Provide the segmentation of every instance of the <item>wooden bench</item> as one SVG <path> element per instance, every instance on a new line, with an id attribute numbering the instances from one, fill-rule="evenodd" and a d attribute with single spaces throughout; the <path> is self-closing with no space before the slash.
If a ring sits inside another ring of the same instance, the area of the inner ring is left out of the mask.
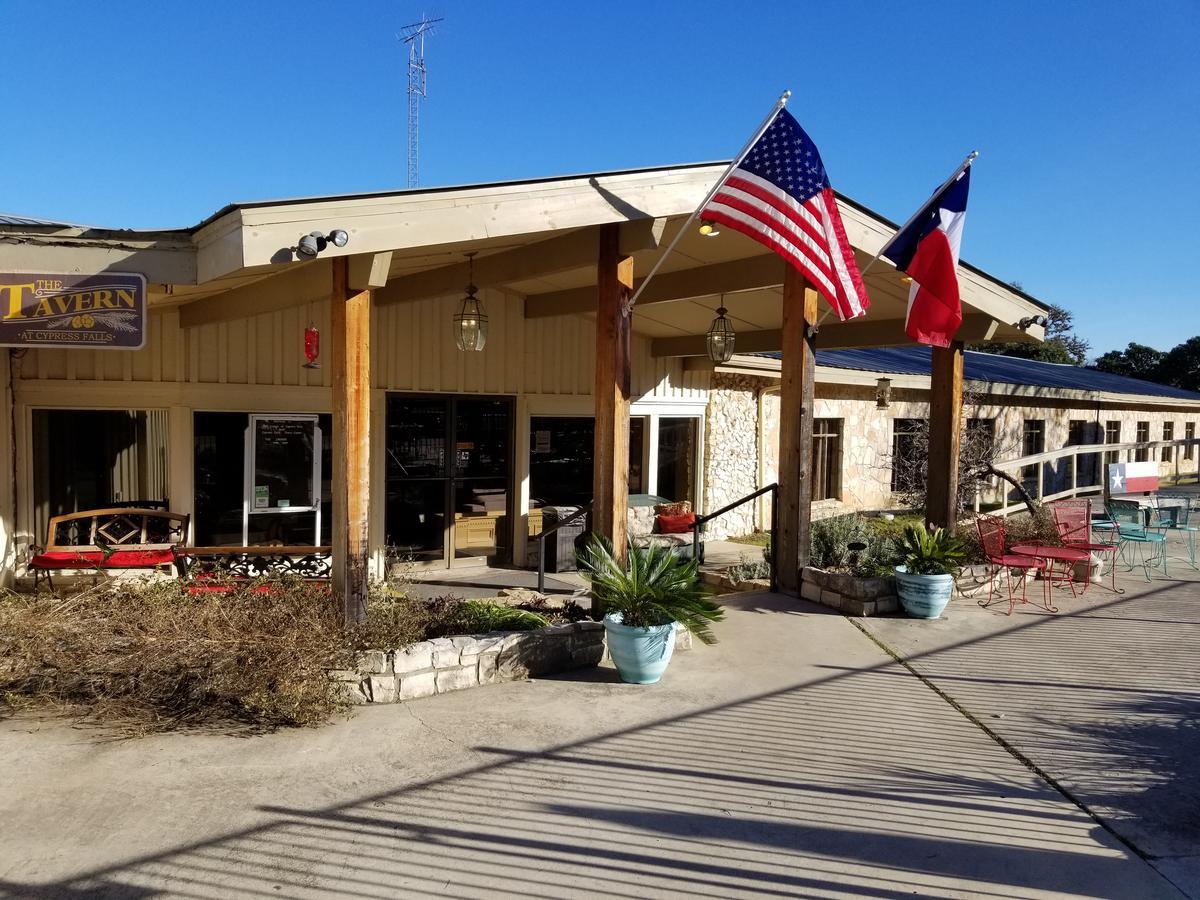
<path id="1" fill-rule="evenodd" d="M 195 593 L 232 590 L 236 582 L 271 576 L 293 576 L 312 582 L 329 582 L 332 574 L 332 548 L 328 546 L 254 546 L 210 547 L 175 547 L 173 551 L 175 565 L 180 577 L 189 582 L 189 590 Z M 265 584 L 260 590 L 267 592 Z"/>
<path id="2" fill-rule="evenodd" d="M 53 590 L 52 573 L 57 571 L 87 569 L 94 571 L 117 569 L 156 569 L 175 566 L 174 548 L 186 541 L 190 519 L 188 515 L 159 509 L 116 507 L 83 511 L 51 517 L 45 548 L 35 548 L 28 567 L 34 574 L 34 590 L 43 578 Z"/>

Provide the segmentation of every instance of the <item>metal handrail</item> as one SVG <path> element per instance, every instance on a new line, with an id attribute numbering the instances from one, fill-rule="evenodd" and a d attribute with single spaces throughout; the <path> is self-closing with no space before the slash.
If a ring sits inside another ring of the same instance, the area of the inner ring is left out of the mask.
<path id="1" fill-rule="evenodd" d="M 772 494 L 772 540 L 777 532 L 778 510 L 778 483 L 772 483 L 725 506 L 713 512 L 697 517 L 691 527 L 693 534 L 693 559 L 699 560 L 700 536 L 704 526 L 710 521 L 730 511 L 767 493 Z M 774 547 L 768 559 L 771 572 L 771 588 L 774 592 L 777 588 L 776 570 Z"/>
<path id="2" fill-rule="evenodd" d="M 545 539 L 563 527 L 590 513 L 594 504 L 593 499 L 565 518 L 558 521 L 552 526 L 533 537 L 538 543 L 538 593 L 544 593 L 545 587 L 545 563 L 544 559 Z"/>

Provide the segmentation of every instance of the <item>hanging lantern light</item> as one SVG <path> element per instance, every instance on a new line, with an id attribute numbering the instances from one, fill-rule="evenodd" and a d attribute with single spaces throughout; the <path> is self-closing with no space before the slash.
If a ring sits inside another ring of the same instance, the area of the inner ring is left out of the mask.
<path id="1" fill-rule="evenodd" d="M 320 350 L 320 337 L 318 328 L 314 325 L 310 325 L 304 331 L 304 354 L 307 362 L 303 364 L 303 368 L 314 369 L 319 369 L 320 365 L 318 361 Z"/>
<path id="2" fill-rule="evenodd" d="M 715 363 L 725 363 L 729 361 L 734 353 L 736 335 L 731 325 L 726 317 L 727 311 L 723 304 L 723 294 L 721 304 L 706 336 L 707 355 Z"/>
<path id="3" fill-rule="evenodd" d="M 474 251 L 467 254 L 469 262 L 469 282 L 466 288 L 466 295 L 462 302 L 459 313 L 454 316 L 456 345 L 460 351 L 483 351 L 487 340 L 488 319 L 481 301 L 476 296 L 477 289 L 473 281 L 473 263 Z"/>

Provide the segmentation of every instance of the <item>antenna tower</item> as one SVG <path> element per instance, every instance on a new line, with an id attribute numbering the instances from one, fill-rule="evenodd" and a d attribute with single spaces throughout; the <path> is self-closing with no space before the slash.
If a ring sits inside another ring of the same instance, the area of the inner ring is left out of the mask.
<path id="1" fill-rule="evenodd" d="M 408 166 L 407 187 L 418 187 L 419 177 L 419 125 L 420 101 L 426 97 L 426 68 L 424 56 L 425 37 L 433 31 L 433 25 L 444 20 L 442 18 L 432 19 L 423 16 L 420 21 L 403 27 L 399 39 L 408 45 L 407 91 L 408 99 Z"/>

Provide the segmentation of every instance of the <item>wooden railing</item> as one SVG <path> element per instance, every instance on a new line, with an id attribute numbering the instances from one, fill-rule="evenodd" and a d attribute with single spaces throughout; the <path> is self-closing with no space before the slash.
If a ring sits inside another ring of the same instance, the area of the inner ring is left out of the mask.
<path id="1" fill-rule="evenodd" d="M 1164 448 L 1173 448 L 1169 464 L 1174 468 L 1170 477 L 1177 483 L 1193 477 L 1200 483 L 1200 438 L 1124 443 L 1076 445 L 993 463 L 995 468 L 1022 483 L 1031 497 L 1039 503 L 1090 494 L 1103 494 L 1105 490 L 1105 462 L 1134 462 L 1139 451 L 1146 451 L 1146 460 L 1162 464 L 1160 451 Z M 1006 516 L 1026 509 L 1025 502 L 1006 502 L 1001 508 L 989 511 L 992 515 Z M 990 489 L 1002 491 L 1006 497 L 1014 492 L 1005 480 L 993 477 L 989 485 Z M 1068 487 L 1060 488 L 1055 482 L 1061 478 L 1057 464 L 1067 459 Z M 974 511 L 981 512 L 983 490 L 977 488 L 974 499 Z M 1047 491 L 1047 465 L 1052 466 L 1052 487 L 1058 489 Z M 1089 483 L 1080 484 L 1081 472 L 1095 475 L 1095 481 L 1084 476 Z M 1021 471 L 1030 466 L 1037 467 L 1031 475 L 1023 475 Z M 1191 460 L 1184 457 L 1186 448 L 1192 448 Z M 1087 457 L 1084 465 L 1080 465 L 1080 457 Z"/>

